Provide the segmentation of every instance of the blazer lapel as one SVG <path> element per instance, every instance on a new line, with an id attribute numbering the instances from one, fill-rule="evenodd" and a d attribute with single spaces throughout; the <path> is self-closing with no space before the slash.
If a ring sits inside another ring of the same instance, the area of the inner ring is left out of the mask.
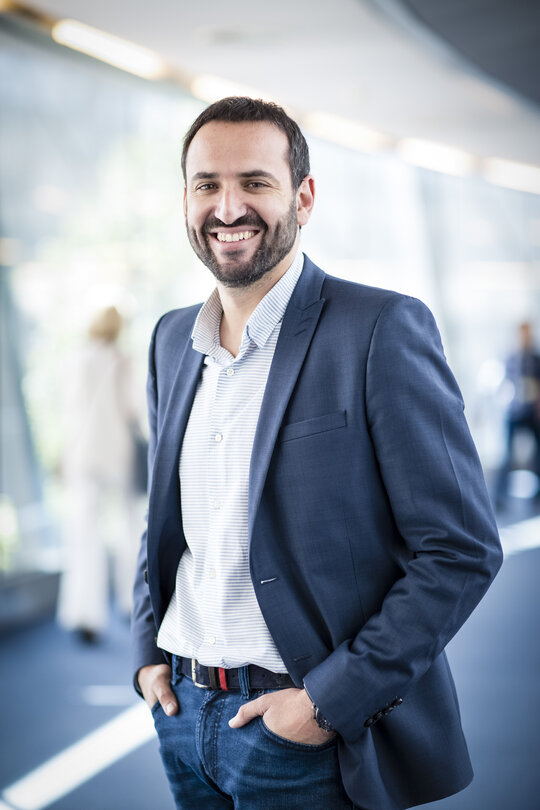
<path id="1" fill-rule="evenodd" d="M 181 444 L 189 417 L 204 357 L 193 349 L 189 335 L 182 334 L 179 338 L 179 346 L 185 346 L 172 386 L 156 452 L 150 494 L 148 533 L 148 554 L 149 570 L 160 571 L 160 598 L 155 591 L 153 597 L 156 601 L 168 600 L 173 589 L 178 563 L 185 544 L 182 526 L 180 492 L 178 467 Z M 156 615 L 161 617 L 167 604 L 155 604 Z"/>
<path id="2" fill-rule="evenodd" d="M 325 299 L 320 296 L 325 274 L 305 256 L 304 267 L 285 313 L 268 378 L 255 436 L 251 459 L 249 491 L 249 534 L 250 538 L 272 454 L 285 411 L 310 344 L 324 304 Z"/>

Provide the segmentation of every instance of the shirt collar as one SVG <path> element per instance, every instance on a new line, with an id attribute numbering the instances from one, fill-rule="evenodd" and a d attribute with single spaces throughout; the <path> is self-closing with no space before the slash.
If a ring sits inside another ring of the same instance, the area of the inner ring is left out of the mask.
<path id="1" fill-rule="evenodd" d="M 294 289 L 302 271 L 305 257 L 299 249 L 290 267 L 259 303 L 247 322 L 241 344 L 251 341 L 259 348 L 264 346 L 277 325 L 282 319 Z M 192 333 L 193 348 L 203 354 L 216 358 L 225 350 L 220 346 L 219 330 L 223 311 L 217 287 L 203 305 L 197 316 Z"/>

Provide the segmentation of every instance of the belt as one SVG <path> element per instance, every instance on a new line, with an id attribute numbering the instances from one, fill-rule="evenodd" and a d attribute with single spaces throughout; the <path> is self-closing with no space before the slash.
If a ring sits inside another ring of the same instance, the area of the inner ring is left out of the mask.
<path id="1" fill-rule="evenodd" d="M 295 687 L 293 680 L 287 673 L 274 673 L 256 665 L 249 665 L 239 668 L 208 667 L 193 659 L 178 656 L 174 656 L 177 663 L 177 670 L 186 676 L 191 678 L 197 687 L 218 690 L 241 690 L 240 675 L 243 669 L 244 678 L 247 673 L 249 680 L 249 688 L 254 690 L 271 689 L 279 689 Z"/>

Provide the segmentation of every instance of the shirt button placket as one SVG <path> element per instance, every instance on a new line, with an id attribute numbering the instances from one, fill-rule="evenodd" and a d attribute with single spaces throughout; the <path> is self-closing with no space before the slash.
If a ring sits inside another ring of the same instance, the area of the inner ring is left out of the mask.
<path id="1" fill-rule="evenodd" d="M 221 507 L 221 500 L 219 496 L 219 487 L 220 479 L 219 470 L 221 465 L 218 461 L 218 458 L 223 459 L 222 453 L 217 449 L 223 441 L 224 437 L 222 431 L 216 430 L 212 435 L 213 443 L 216 448 L 216 452 L 220 452 L 212 467 L 209 478 L 209 481 L 211 488 L 215 494 L 210 498 L 210 505 L 211 511 L 214 515 L 210 522 L 214 525 L 216 520 L 219 520 L 219 514 Z"/>

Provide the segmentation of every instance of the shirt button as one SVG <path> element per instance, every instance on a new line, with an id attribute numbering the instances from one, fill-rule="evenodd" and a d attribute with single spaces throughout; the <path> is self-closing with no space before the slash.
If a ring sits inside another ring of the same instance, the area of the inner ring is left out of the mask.
<path id="1" fill-rule="evenodd" d="M 208 640 L 211 645 L 214 645 L 216 643 L 216 639 L 215 636 L 210 636 Z"/>
<path id="2" fill-rule="evenodd" d="M 210 569 L 209 573 L 209 577 L 212 579 L 214 579 L 216 576 L 216 570 L 214 569 Z"/>
<path id="3" fill-rule="evenodd" d="M 216 510 L 219 510 L 221 507 L 221 502 L 219 499 L 215 499 L 212 503 L 212 507 Z"/>
<path id="4" fill-rule="evenodd" d="M 214 435 L 214 439 L 217 444 L 223 440 L 223 435 L 219 432 Z"/>
<path id="5" fill-rule="evenodd" d="M 228 367 L 226 370 L 226 374 L 228 377 L 232 377 L 235 373 L 234 369 L 232 367 Z"/>

